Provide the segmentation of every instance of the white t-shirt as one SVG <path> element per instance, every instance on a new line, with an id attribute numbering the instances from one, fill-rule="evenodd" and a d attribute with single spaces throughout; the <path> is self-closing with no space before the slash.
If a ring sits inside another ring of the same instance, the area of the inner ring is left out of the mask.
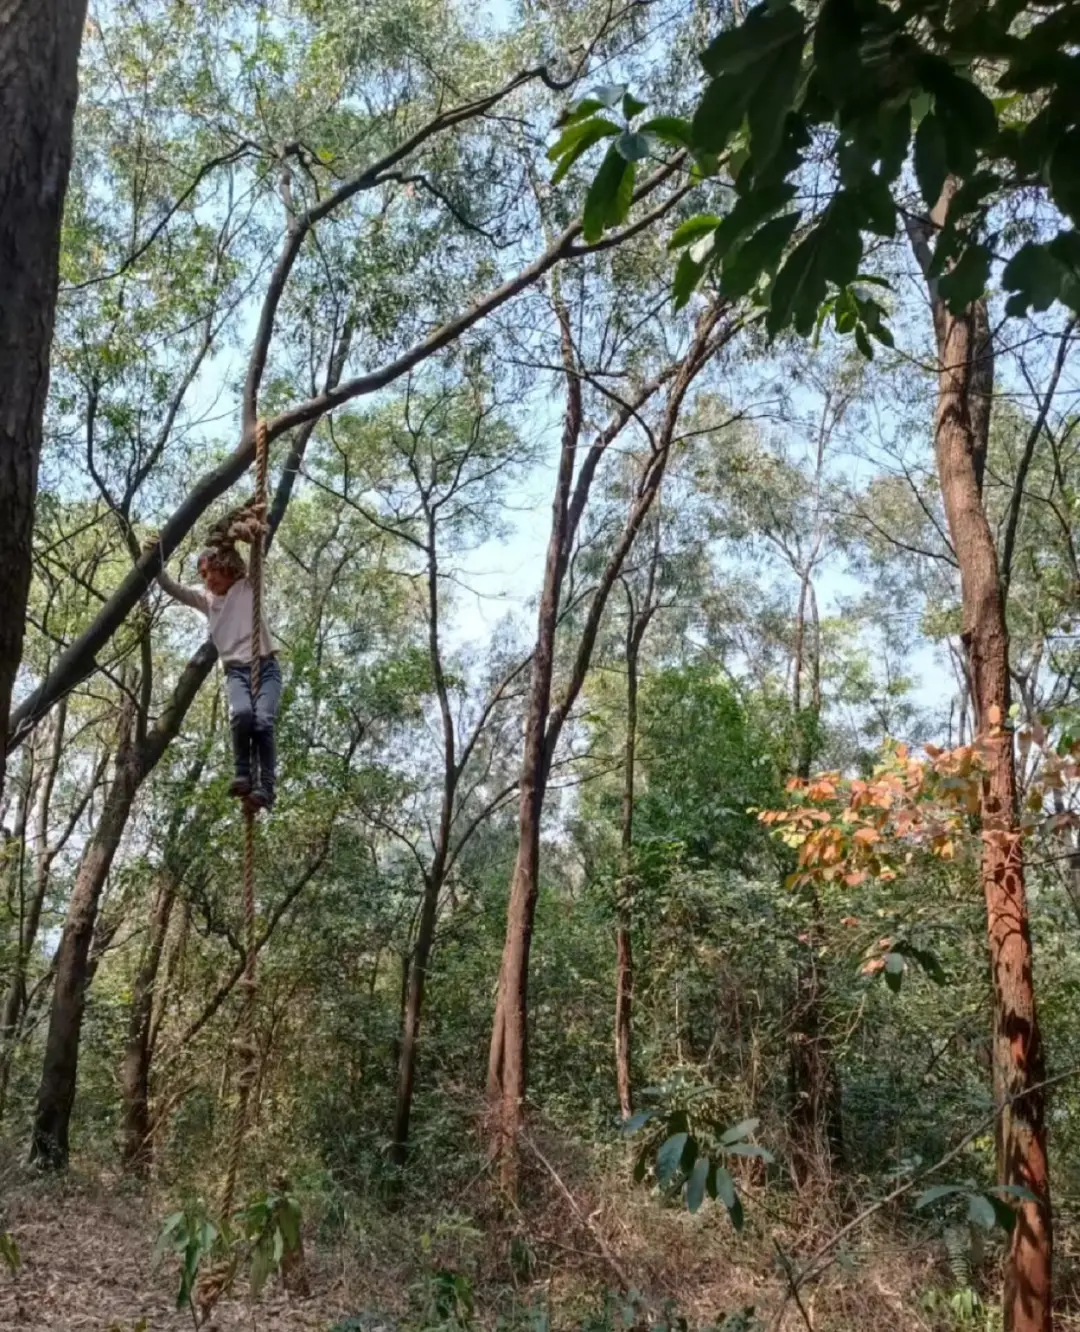
<path id="1" fill-rule="evenodd" d="M 218 596 L 203 588 L 188 587 L 177 583 L 163 572 L 159 577 L 162 588 L 174 599 L 201 611 L 207 616 L 210 636 L 217 648 L 224 666 L 249 665 L 251 661 L 251 638 L 253 607 L 253 590 L 250 581 L 246 578 L 235 581 L 224 596 Z M 276 650 L 264 614 L 261 627 L 261 656 L 267 656 Z"/>

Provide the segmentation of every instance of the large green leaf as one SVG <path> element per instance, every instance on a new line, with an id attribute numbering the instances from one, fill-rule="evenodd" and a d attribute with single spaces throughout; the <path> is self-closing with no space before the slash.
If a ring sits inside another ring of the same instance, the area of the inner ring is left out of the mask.
<path id="1" fill-rule="evenodd" d="M 705 1197 L 706 1183 L 710 1169 L 710 1162 L 708 1157 L 701 1156 L 697 1159 L 686 1185 L 686 1200 L 689 1211 L 695 1214 L 700 1208 Z"/>
<path id="2" fill-rule="evenodd" d="M 960 314 L 971 304 L 982 296 L 987 286 L 992 255 L 989 250 L 981 244 L 974 244 L 965 248 L 955 266 L 939 279 L 940 294 L 948 303 L 950 310 L 955 314 Z"/>
<path id="3" fill-rule="evenodd" d="M 725 259 L 722 268 L 722 284 L 724 292 L 733 299 L 738 299 L 750 292 L 763 272 L 772 272 L 778 262 L 799 221 L 800 214 L 792 213 L 770 220 L 739 246 Z"/>
<path id="4" fill-rule="evenodd" d="M 784 206 L 795 196 L 795 184 L 786 182 L 761 187 L 737 198 L 735 203 L 718 228 L 715 246 L 716 257 L 722 258 L 739 238 Z"/>
<path id="5" fill-rule="evenodd" d="M 679 1169 L 683 1154 L 687 1144 L 689 1135 L 685 1132 L 679 1132 L 666 1139 L 657 1152 L 655 1166 L 656 1179 L 663 1185 L 669 1183 Z"/>
<path id="6" fill-rule="evenodd" d="M 862 248 L 857 222 L 857 210 L 850 196 L 841 190 L 834 198 L 821 220 L 787 257 L 772 286 L 767 324 L 768 332 L 773 335 L 790 324 L 803 337 L 812 331 L 830 282 L 840 287 L 848 285 L 857 275 Z"/>
<path id="7" fill-rule="evenodd" d="M 547 154 L 551 160 L 561 159 L 552 178 L 552 184 L 556 185 L 563 179 L 575 162 L 597 143 L 608 137 L 621 134 L 619 127 L 601 118 L 596 118 L 573 127 L 574 135 L 569 130 Z"/>
<path id="8" fill-rule="evenodd" d="M 624 219 L 628 211 L 633 191 L 634 166 L 612 146 L 608 149 L 602 164 L 587 193 L 583 216 L 583 234 L 586 241 L 591 243 L 599 239 L 607 227 L 616 225 Z"/>
<path id="9" fill-rule="evenodd" d="M 742 23 L 719 34 L 699 57 L 707 72 L 713 76 L 737 74 L 769 67 L 775 54 L 803 36 L 803 18 L 792 5 L 777 9 L 767 4 L 759 4 L 752 9 Z"/>
<path id="10" fill-rule="evenodd" d="M 760 1124 L 760 1118 L 749 1118 L 730 1127 L 722 1134 L 720 1140 L 723 1145 L 727 1146 L 744 1141 L 755 1133 Z"/>
<path id="11" fill-rule="evenodd" d="M 932 112 L 923 118 L 916 132 L 914 148 L 914 166 L 922 197 L 928 208 L 932 208 L 937 204 L 948 171 L 945 140 L 941 122 Z"/>
<path id="12" fill-rule="evenodd" d="M 686 220 L 677 227 L 668 244 L 668 249 L 672 251 L 690 245 L 716 229 L 721 222 L 721 218 L 711 214 L 700 214 Z"/>

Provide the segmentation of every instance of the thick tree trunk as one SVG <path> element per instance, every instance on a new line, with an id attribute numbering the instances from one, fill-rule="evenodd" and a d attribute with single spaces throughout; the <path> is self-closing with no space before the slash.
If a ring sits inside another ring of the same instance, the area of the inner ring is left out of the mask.
<path id="1" fill-rule="evenodd" d="M 952 542 L 960 565 L 964 634 L 978 729 L 987 737 L 981 813 L 983 841 L 982 875 L 995 1001 L 994 1097 L 1006 1105 L 999 1122 L 998 1175 L 1002 1183 L 1023 1185 L 1039 1200 L 1021 1205 L 1006 1262 L 1004 1310 L 1006 1332 L 1047 1332 L 1052 1323 L 1051 1298 L 1052 1242 L 1044 1092 L 1030 1089 L 1045 1078 L 1044 1057 L 1035 1004 L 1032 955 L 1022 842 L 1018 824 L 1015 762 L 1011 734 L 1005 727 L 1010 707 L 1009 641 L 995 545 L 981 497 L 993 372 L 983 303 L 955 317 L 937 300 L 934 311 L 940 364 L 935 446 L 940 485 Z"/>
<path id="2" fill-rule="evenodd" d="M 16 674 L 20 663 L 31 572 L 31 544 L 58 283 L 61 222 L 72 153 L 73 124 L 77 95 L 77 67 L 87 0 L 0 0 L 0 239 L 0 495 L 0 742 L 0 793 L 4 784 L 7 722 Z"/>
<path id="3" fill-rule="evenodd" d="M 100 897 L 143 775 L 130 735 L 121 741 L 117 752 L 115 768 L 99 823 L 82 859 L 71 896 L 55 964 L 54 991 L 43 1067 L 32 1134 L 31 1159 L 50 1167 L 64 1168 L 68 1159 L 70 1118 L 75 1096 L 80 1035 L 89 980 L 89 965 Z"/>
<path id="4" fill-rule="evenodd" d="M 123 1107 L 123 1136 L 122 1153 L 125 1164 L 136 1173 L 145 1173 L 151 1163 L 149 1097 L 152 1020 L 156 985 L 176 895 L 176 880 L 168 870 L 156 893 L 150 919 L 148 939 L 133 985 L 127 1040 L 120 1078 Z"/>

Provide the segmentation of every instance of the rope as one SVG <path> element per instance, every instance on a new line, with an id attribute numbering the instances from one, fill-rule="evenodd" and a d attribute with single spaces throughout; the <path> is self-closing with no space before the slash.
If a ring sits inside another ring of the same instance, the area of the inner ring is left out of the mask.
<path id="1" fill-rule="evenodd" d="M 245 930 L 245 964 L 241 981 L 242 1003 L 236 1046 L 238 1070 L 237 1079 L 238 1102 L 231 1138 L 221 1212 L 224 1220 L 231 1216 L 247 1124 L 249 1100 L 257 1075 L 257 1054 L 254 1038 L 254 1018 L 256 991 L 255 838 L 255 807 L 246 803 L 244 810 L 243 906 Z M 253 699 L 259 694 L 260 676 L 263 576 L 263 539 L 261 535 L 252 544 L 249 576 L 252 586 L 251 687 Z M 265 419 L 256 425 L 256 505 L 265 507 L 267 491 L 268 435 Z"/>

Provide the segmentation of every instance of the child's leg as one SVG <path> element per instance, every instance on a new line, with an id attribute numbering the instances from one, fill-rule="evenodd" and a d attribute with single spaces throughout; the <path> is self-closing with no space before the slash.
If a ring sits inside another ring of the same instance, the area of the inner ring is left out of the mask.
<path id="1" fill-rule="evenodd" d="M 254 741 L 258 756 L 259 765 L 258 788 L 265 796 L 267 806 L 272 805 L 276 786 L 276 749 L 274 727 L 282 689 L 282 679 L 278 662 L 273 658 L 263 658 L 260 668 L 259 692 L 254 701 Z"/>
<path id="2" fill-rule="evenodd" d="M 250 668 L 241 666 L 230 666 L 226 672 L 226 676 L 235 767 L 234 794 L 246 794 L 251 784 L 251 757 L 254 721 L 254 710 L 251 692 Z"/>

